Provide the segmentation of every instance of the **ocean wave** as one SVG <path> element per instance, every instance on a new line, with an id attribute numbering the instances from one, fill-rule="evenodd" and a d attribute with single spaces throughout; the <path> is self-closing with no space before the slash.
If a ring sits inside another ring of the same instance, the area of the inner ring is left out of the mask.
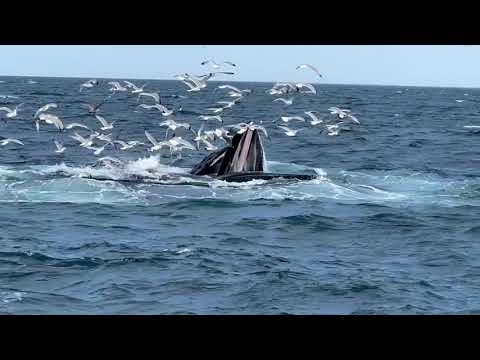
<path id="1" fill-rule="evenodd" d="M 63 163 L 55 165 L 36 165 L 24 168 L 0 166 L 0 202 L 49 202 L 148 205 L 166 202 L 170 203 L 190 201 L 214 201 L 214 206 L 219 206 L 218 201 L 237 202 L 265 200 L 280 201 L 288 200 L 309 201 L 330 201 L 350 203 L 363 203 L 386 204 L 390 206 L 407 206 L 413 203 L 448 206 L 480 205 L 480 184 L 477 179 L 459 180 L 452 180 L 435 173 L 428 173 L 401 171 L 358 170 L 354 171 L 338 170 L 328 170 L 289 163 L 269 161 L 269 166 L 272 172 L 316 173 L 318 176 L 312 180 L 296 181 L 277 179 L 273 181 L 257 180 L 241 183 L 229 182 L 211 179 L 207 177 L 189 177 L 188 169 L 162 164 L 159 156 L 151 156 L 132 161 L 106 161 L 90 166 L 70 166 Z"/>

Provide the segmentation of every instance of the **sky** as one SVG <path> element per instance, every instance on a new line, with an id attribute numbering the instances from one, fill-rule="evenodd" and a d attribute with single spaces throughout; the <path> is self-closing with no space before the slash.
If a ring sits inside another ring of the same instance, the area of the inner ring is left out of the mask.
<path id="1" fill-rule="evenodd" d="M 172 79 L 175 74 L 187 73 L 199 75 L 208 70 L 199 63 L 206 59 L 213 59 L 217 61 L 231 61 L 237 64 L 235 76 L 222 75 L 218 80 L 241 81 L 261 81 L 272 82 L 281 81 L 316 82 L 332 84 L 356 84 L 461 87 L 480 87 L 480 46 L 368 45 L 317 45 L 313 46 L 245 45 L 152 45 L 148 46 L 140 45 L 61 45 L 53 46 L 49 45 L 21 46 L 0 45 L 0 76 L 34 76 L 134 79 Z M 305 63 L 311 64 L 317 67 L 324 77 L 320 80 L 308 69 L 296 70 L 296 66 Z"/>

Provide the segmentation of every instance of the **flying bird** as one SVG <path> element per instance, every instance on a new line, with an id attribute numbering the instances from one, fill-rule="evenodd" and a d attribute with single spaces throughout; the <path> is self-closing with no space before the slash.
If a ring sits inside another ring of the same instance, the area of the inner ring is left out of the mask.
<path id="1" fill-rule="evenodd" d="M 60 143 L 56 140 L 54 140 L 55 145 L 57 149 L 55 152 L 58 153 L 62 153 L 67 149 L 63 146 L 64 145 Z"/>
<path id="2" fill-rule="evenodd" d="M 298 132 L 304 129 L 291 129 L 285 126 L 279 126 L 279 128 L 283 129 L 285 131 L 285 135 L 286 135 L 291 137 L 296 136 L 297 132 Z"/>
<path id="3" fill-rule="evenodd" d="M 318 70 L 317 68 L 312 65 L 308 64 L 302 64 L 298 66 L 297 65 L 296 69 L 302 69 L 306 68 L 311 70 L 315 72 L 321 79 L 322 77 L 322 76 Z"/>
<path id="4" fill-rule="evenodd" d="M 113 124 L 116 122 L 109 123 L 102 117 L 98 115 L 95 115 L 96 119 L 102 124 L 102 127 L 100 129 L 104 131 L 113 129 Z"/>
<path id="5" fill-rule="evenodd" d="M 10 143 L 15 143 L 23 146 L 24 144 L 23 142 L 17 139 L 8 138 L 0 140 L 0 145 L 3 146 L 4 146 Z"/>

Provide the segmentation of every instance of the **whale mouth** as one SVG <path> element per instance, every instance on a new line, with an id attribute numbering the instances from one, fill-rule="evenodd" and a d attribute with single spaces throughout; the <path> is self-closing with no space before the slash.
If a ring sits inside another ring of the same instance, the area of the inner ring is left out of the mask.
<path id="1" fill-rule="evenodd" d="M 265 158 L 265 154 L 261 138 L 257 130 L 249 128 L 241 134 L 237 134 L 233 137 L 231 145 L 210 154 L 191 169 L 190 174 L 195 175 L 222 176 L 234 173 L 247 172 L 264 172 L 266 164 Z"/>

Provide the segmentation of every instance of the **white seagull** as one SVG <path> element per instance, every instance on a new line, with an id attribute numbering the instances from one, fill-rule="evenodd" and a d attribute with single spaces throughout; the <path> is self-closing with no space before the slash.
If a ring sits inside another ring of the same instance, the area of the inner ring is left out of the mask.
<path id="1" fill-rule="evenodd" d="M 279 128 L 283 129 L 285 131 L 285 135 L 286 135 L 291 137 L 296 136 L 297 132 L 298 132 L 304 129 L 291 129 L 285 126 L 279 126 Z"/>
<path id="2" fill-rule="evenodd" d="M 315 115 L 316 111 L 306 111 L 305 114 L 309 116 L 312 120 L 310 122 L 312 126 L 319 125 L 317 124 L 323 123 L 323 120 L 319 118 Z"/>
<path id="3" fill-rule="evenodd" d="M 217 115 L 211 116 L 213 115 L 200 115 L 199 117 L 203 120 L 207 121 L 210 120 L 216 120 L 223 124 L 223 118 L 222 120 L 221 116 Z"/>
<path id="4" fill-rule="evenodd" d="M 274 102 L 278 101 L 282 101 L 284 104 L 288 106 L 288 105 L 292 105 L 293 101 L 293 96 L 292 98 L 286 99 L 282 98 L 278 98 L 272 101 Z"/>
<path id="5" fill-rule="evenodd" d="M 157 104 L 160 102 L 160 97 L 158 93 L 154 92 L 150 93 L 146 92 L 142 92 L 138 94 L 137 103 L 141 96 L 145 96 L 153 98 Z"/>
<path id="6" fill-rule="evenodd" d="M 303 122 L 307 121 L 302 117 L 298 116 L 283 116 L 282 115 L 281 120 L 288 123 L 290 121 L 295 120 Z"/>
<path id="7" fill-rule="evenodd" d="M 65 128 L 69 130 L 75 128 L 81 128 L 91 131 L 91 130 L 88 126 L 78 123 L 70 123 L 72 124 L 68 124 Z"/>
<path id="8" fill-rule="evenodd" d="M 8 138 L 0 140 L 0 145 L 3 146 L 4 146 L 10 143 L 15 143 L 23 146 L 24 144 L 24 143 L 17 139 Z"/>
<path id="9" fill-rule="evenodd" d="M 102 127 L 100 129 L 104 131 L 113 129 L 113 125 L 115 122 L 114 120 L 112 123 L 108 123 L 104 118 L 96 114 L 95 116 L 98 121 L 102 124 Z"/>
<path id="10" fill-rule="evenodd" d="M 149 152 L 150 150 L 151 152 L 160 150 L 163 147 L 170 147 L 171 149 L 171 144 L 167 141 L 158 142 L 148 131 L 145 131 L 145 134 L 147 138 L 152 144 L 153 146 L 149 148 Z"/>
<path id="11" fill-rule="evenodd" d="M 11 109 L 7 107 L 0 107 L 0 111 L 5 111 L 6 113 L 5 117 L 6 116 L 8 118 L 15 118 L 18 114 L 17 112 L 19 108 L 24 104 L 22 103 L 18 105 L 13 109 Z"/>
<path id="12" fill-rule="evenodd" d="M 297 71 L 299 69 L 307 68 L 313 71 L 321 78 L 322 78 L 322 76 L 316 67 L 313 66 L 309 64 L 302 64 L 296 67 Z"/>
<path id="13" fill-rule="evenodd" d="M 63 146 L 64 145 L 60 143 L 56 140 L 54 140 L 55 145 L 57 149 L 55 152 L 58 153 L 62 153 L 67 149 Z"/>
<path id="14" fill-rule="evenodd" d="M 93 80 L 89 80 L 84 83 L 80 85 L 80 92 L 85 88 L 93 88 L 93 87 L 98 85 L 98 81 L 95 79 L 91 79 Z"/>
<path id="15" fill-rule="evenodd" d="M 34 120 L 37 119 L 40 114 L 49 110 L 49 109 L 53 109 L 58 107 L 59 106 L 55 103 L 49 103 L 45 105 L 38 109 L 34 115 Z"/>

